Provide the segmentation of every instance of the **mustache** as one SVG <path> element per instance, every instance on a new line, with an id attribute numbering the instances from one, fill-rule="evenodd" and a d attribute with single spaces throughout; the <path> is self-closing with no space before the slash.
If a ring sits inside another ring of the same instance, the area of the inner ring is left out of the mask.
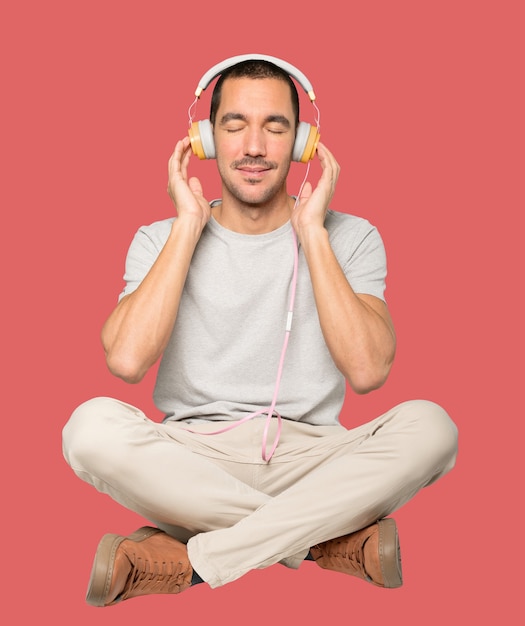
<path id="1" fill-rule="evenodd" d="M 240 167 L 261 167 L 265 169 L 276 169 L 277 165 L 275 162 L 267 161 L 261 158 L 243 157 L 245 158 L 232 162 L 230 166 L 232 169 L 236 169 Z"/>

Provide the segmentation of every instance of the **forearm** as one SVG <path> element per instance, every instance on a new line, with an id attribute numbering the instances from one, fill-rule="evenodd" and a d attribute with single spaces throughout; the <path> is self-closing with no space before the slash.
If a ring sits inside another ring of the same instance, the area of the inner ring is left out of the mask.
<path id="1" fill-rule="evenodd" d="M 382 385 L 387 377 L 393 361 L 395 350 L 395 332 L 385 304 L 377 298 L 370 296 L 357 295 L 351 287 L 339 264 L 331 247 L 326 229 L 314 227 L 301 231 L 300 237 L 303 250 L 308 264 L 321 326 L 326 343 L 336 365 L 356 392 L 365 393 Z"/>
<path id="2" fill-rule="evenodd" d="M 139 382 L 148 370 L 162 354 L 170 338 L 177 315 L 180 299 L 193 253 L 202 231 L 202 224 L 195 220 L 189 218 L 175 220 L 170 235 L 152 268 L 136 290 L 131 294 L 123 298 L 104 324 L 101 336 L 108 366 L 113 374 L 129 382 Z"/>

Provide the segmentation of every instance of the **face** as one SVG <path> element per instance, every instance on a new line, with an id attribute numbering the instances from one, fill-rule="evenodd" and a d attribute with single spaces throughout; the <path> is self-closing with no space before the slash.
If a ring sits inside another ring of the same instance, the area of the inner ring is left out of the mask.
<path id="1" fill-rule="evenodd" d="M 290 166 L 295 133 L 295 122 L 289 86 L 283 81 L 271 78 L 266 79 L 235 78 L 226 80 L 222 87 L 221 101 L 218 109 L 214 127 L 214 136 L 217 164 L 223 183 L 223 195 L 228 194 L 241 203 L 256 206 L 270 201 L 280 194 L 286 195 L 286 179 Z"/>

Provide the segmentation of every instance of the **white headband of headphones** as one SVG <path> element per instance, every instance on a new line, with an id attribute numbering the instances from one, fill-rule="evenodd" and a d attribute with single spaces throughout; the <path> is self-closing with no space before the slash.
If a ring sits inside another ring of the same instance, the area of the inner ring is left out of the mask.
<path id="1" fill-rule="evenodd" d="M 213 79 L 227 69 L 243 61 L 256 60 L 260 60 L 267 61 L 276 65 L 298 81 L 308 95 L 312 103 L 315 99 L 315 95 L 312 85 L 305 75 L 298 69 L 287 62 L 275 57 L 261 54 L 248 54 L 244 55 L 240 55 L 229 58 L 219 63 L 208 70 L 202 77 L 194 94 L 198 99 L 202 93 Z"/>

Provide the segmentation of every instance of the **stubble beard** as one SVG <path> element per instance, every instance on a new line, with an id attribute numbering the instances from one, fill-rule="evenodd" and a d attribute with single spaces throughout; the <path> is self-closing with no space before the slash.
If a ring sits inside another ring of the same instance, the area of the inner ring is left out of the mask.
<path id="1" fill-rule="evenodd" d="M 218 161 L 218 168 L 222 181 L 223 186 L 235 200 L 254 208 L 267 203 L 277 196 L 279 192 L 286 186 L 286 180 L 290 166 L 290 164 L 284 169 L 276 180 L 271 186 L 262 188 L 259 193 L 254 193 L 258 186 L 263 185 L 263 181 L 258 178 L 246 178 L 242 186 L 232 182 L 228 175 L 231 171 L 235 171 L 239 166 L 246 165 L 261 165 L 275 171 L 278 167 L 276 163 L 253 159 L 244 159 L 241 161 L 237 161 L 228 166 L 224 166 Z M 248 189 L 245 185 L 249 185 Z"/>

